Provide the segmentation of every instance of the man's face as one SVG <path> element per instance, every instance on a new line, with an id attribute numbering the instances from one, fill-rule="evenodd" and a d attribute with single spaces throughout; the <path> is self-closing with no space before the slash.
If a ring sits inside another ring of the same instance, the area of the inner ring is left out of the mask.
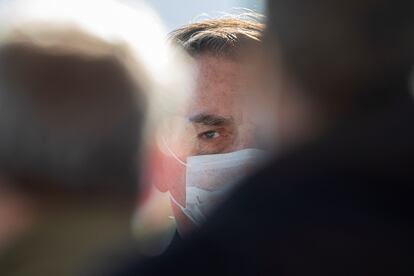
<path id="1" fill-rule="evenodd" d="M 186 188 L 185 177 L 186 169 L 185 164 L 187 156 L 227 153 L 247 148 L 255 147 L 255 126 L 250 120 L 245 104 L 246 71 L 243 63 L 238 63 L 230 59 L 208 55 L 202 55 L 196 58 L 196 63 L 198 68 L 195 92 L 183 117 L 175 121 L 169 126 L 171 130 L 165 140 L 167 145 L 172 153 L 167 170 L 170 176 L 167 182 L 168 189 L 175 200 L 185 207 L 185 194 Z M 193 225 L 173 201 L 172 203 L 173 209 L 179 231 L 184 232 Z"/>

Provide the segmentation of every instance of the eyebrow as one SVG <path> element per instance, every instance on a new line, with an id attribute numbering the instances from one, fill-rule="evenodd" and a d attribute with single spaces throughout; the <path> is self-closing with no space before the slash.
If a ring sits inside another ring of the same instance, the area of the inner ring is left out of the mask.
<path id="1" fill-rule="evenodd" d="M 234 119 L 231 117 L 226 117 L 210 114 L 201 113 L 193 116 L 189 117 L 189 121 L 193 123 L 201 124 L 211 126 L 215 126 L 228 125 L 234 122 Z"/>

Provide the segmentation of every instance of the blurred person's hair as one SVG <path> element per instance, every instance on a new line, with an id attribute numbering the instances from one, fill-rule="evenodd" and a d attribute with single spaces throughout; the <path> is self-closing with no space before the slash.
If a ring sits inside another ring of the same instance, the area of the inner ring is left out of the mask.
<path id="1" fill-rule="evenodd" d="M 216 56 L 232 58 L 238 58 L 247 49 L 260 45 L 262 38 L 262 34 L 264 30 L 264 25 L 261 21 L 263 16 L 252 12 L 239 15 L 229 15 L 219 18 L 209 19 L 189 24 L 182 27 L 170 33 L 171 40 L 183 48 L 193 57 L 204 54 L 208 54 Z"/>
<path id="2" fill-rule="evenodd" d="M 24 39 L 21 35 L 0 46 L 0 162 L 1 174 L 8 176 L 18 184 L 24 183 L 25 187 L 38 192 L 48 189 L 56 190 L 94 192 L 120 191 L 135 186 L 137 175 L 138 145 L 145 112 L 145 98 L 141 87 L 135 81 L 122 60 L 115 55 L 117 47 L 113 47 L 90 36 L 71 30 L 50 31 L 43 29 L 38 36 Z M 40 34 L 56 39 L 62 45 L 44 46 L 38 42 L 43 40 Z M 83 40 L 88 46 L 95 42 L 94 52 L 89 53 L 84 49 L 71 47 Z M 56 182 L 67 186 L 53 186 Z"/>
<path id="3" fill-rule="evenodd" d="M 40 1 L 22 1 L 15 11 L 7 13 L 9 19 L 2 18 L 0 49 L 0 174 L 22 189 L 41 194 L 47 192 L 67 194 L 118 194 L 133 197 L 138 177 L 140 146 L 144 141 L 145 129 L 148 117 L 160 117 L 164 107 L 154 108 L 162 91 L 168 82 L 165 72 L 170 69 L 166 61 L 167 52 L 159 42 L 164 39 L 160 22 L 147 9 L 141 9 L 138 14 L 112 1 L 100 1 L 74 4 L 69 1 L 59 3 Z M 129 25 L 150 21 L 154 28 L 149 35 L 153 40 L 141 42 L 142 34 L 148 32 L 143 28 Z M 122 15 L 115 27 L 110 25 L 116 15 Z M 159 63 L 151 53 L 155 50 L 160 57 Z M 177 94 L 171 93 L 167 97 L 179 98 Z M 104 9 L 111 17 L 101 16 Z M 182 64 L 177 63 L 178 68 L 183 69 Z"/>
<path id="4" fill-rule="evenodd" d="M 268 1 L 268 26 L 265 39 L 270 53 L 280 49 L 281 58 L 288 71 L 304 89 L 306 97 L 317 99 L 317 103 L 327 101 L 345 104 L 353 97 L 358 99 L 365 108 L 373 106 L 377 103 L 384 102 L 404 85 L 408 85 L 408 76 L 413 64 L 414 54 L 414 1 L 396 0 L 375 1 L 369 0 L 331 1 L 327 0 L 307 1 L 281 1 Z M 365 95 L 374 91 L 371 96 Z"/>

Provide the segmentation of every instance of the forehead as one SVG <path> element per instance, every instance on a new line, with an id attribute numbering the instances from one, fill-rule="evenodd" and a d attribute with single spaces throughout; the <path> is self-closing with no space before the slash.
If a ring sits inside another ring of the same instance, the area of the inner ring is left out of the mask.
<path id="1" fill-rule="evenodd" d="M 196 87 L 191 99 L 189 107 L 189 113 L 206 112 L 221 115 L 234 115 L 235 110 L 240 108 L 241 100 L 244 92 L 243 90 L 246 71 L 242 62 L 237 62 L 227 58 L 208 55 L 201 55 L 196 58 L 196 63 L 198 70 L 196 77 Z"/>

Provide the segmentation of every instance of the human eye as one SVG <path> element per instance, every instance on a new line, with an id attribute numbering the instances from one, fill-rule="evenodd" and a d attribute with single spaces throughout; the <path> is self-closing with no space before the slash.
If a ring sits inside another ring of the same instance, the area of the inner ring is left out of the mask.
<path id="1" fill-rule="evenodd" d="M 210 130 L 203 132 L 199 134 L 198 133 L 198 138 L 203 140 L 210 141 L 216 139 L 220 137 L 220 133 L 218 131 L 214 130 Z"/>

